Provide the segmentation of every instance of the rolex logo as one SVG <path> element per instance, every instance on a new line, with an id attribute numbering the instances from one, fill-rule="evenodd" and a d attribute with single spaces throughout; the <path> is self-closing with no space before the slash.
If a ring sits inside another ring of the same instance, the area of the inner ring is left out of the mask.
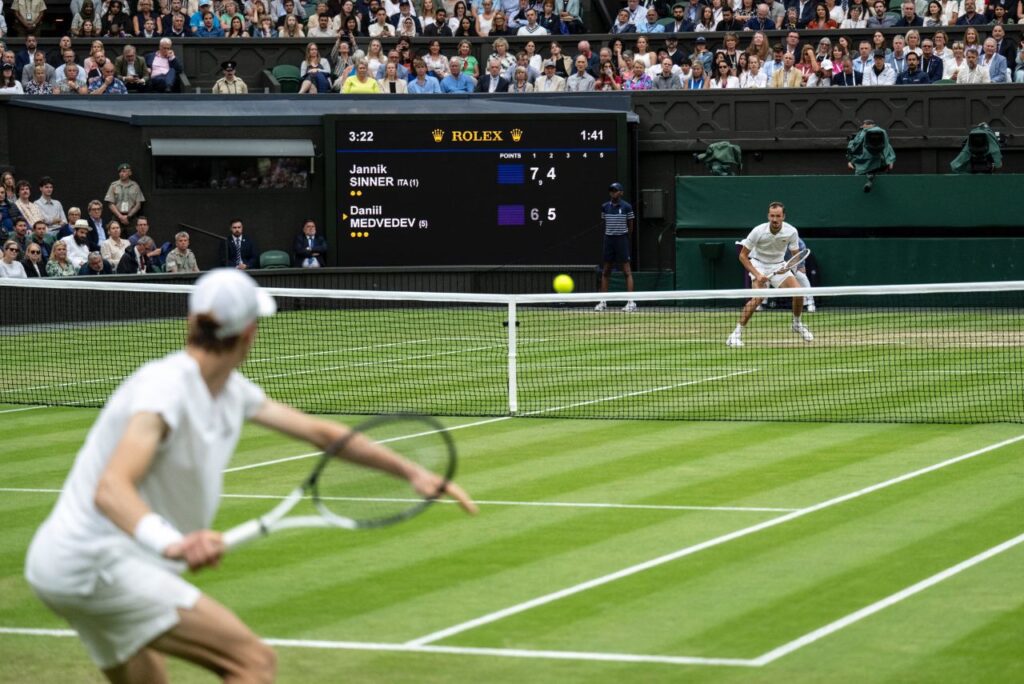
<path id="1" fill-rule="evenodd" d="M 520 129 L 517 128 L 510 131 L 511 136 L 513 141 L 517 143 L 521 140 L 523 133 L 524 132 Z"/>
<path id="2" fill-rule="evenodd" d="M 432 132 L 432 137 L 435 143 L 441 143 L 444 139 L 444 134 L 446 132 L 442 129 L 434 129 Z"/>

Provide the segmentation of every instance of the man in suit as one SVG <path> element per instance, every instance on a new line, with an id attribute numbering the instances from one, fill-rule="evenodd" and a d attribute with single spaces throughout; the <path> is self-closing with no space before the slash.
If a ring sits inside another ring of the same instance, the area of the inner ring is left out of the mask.
<path id="1" fill-rule="evenodd" d="M 802 73 L 794 67 L 794 56 L 790 53 L 786 53 L 783 58 L 783 68 L 774 70 L 768 88 L 799 88 L 802 84 Z"/>
<path id="2" fill-rule="evenodd" d="M 106 226 L 102 216 L 103 206 L 99 200 L 94 199 L 87 205 L 88 221 L 92 230 L 89 232 L 90 248 L 91 251 L 99 251 L 99 245 L 107 239 Z M 127 229 L 127 225 L 123 228 Z"/>
<path id="3" fill-rule="evenodd" d="M 180 80 L 179 76 L 184 71 L 183 67 L 172 49 L 172 42 L 170 38 L 164 37 L 159 42 L 158 51 L 147 54 L 145 58 L 146 65 L 150 72 L 150 87 L 153 92 L 164 93 L 173 92 L 177 89 Z"/>
<path id="4" fill-rule="evenodd" d="M 158 270 L 155 263 L 147 254 L 155 249 L 155 244 L 149 236 L 144 236 L 139 238 L 135 245 L 126 250 L 116 267 L 116 274 L 133 274 L 154 272 Z"/>
<path id="5" fill-rule="evenodd" d="M 225 267 L 233 267 L 244 270 L 258 268 L 259 252 L 254 242 L 249 238 L 243 235 L 244 225 L 240 219 L 236 219 L 231 222 L 230 228 L 231 234 L 220 246 L 220 264 Z"/>
<path id="6" fill-rule="evenodd" d="M 983 48 L 983 52 L 979 59 L 979 65 L 988 69 L 991 83 L 1007 83 L 1007 59 L 996 52 L 997 44 L 995 39 L 989 37 L 984 41 Z"/>
<path id="7" fill-rule="evenodd" d="M 304 223 L 302 233 L 296 237 L 293 247 L 296 267 L 307 268 L 315 268 L 325 266 L 324 258 L 328 250 L 328 246 L 325 238 L 317 234 L 316 222 L 308 218 Z"/>
<path id="8" fill-rule="evenodd" d="M 996 52 L 1001 55 L 1006 59 L 1008 67 L 1013 73 L 1016 69 L 1017 44 L 1014 41 L 1006 37 L 1006 32 L 1004 26 L 1000 24 L 996 24 L 992 28 L 990 37 L 996 41 Z"/>
<path id="9" fill-rule="evenodd" d="M 816 3 L 812 0 L 794 0 L 791 2 L 786 2 L 786 8 L 795 7 L 797 10 L 797 26 L 801 29 L 806 28 L 807 24 L 815 18 L 815 13 Z"/>
<path id="10" fill-rule="evenodd" d="M 534 92 L 561 92 L 565 90 L 565 79 L 556 74 L 556 65 L 554 61 L 549 59 L 543 63 L 543 74 L 534 81 Z"/>
<path id="11" fill-rule="evenodd" d="M 832 85 L 844 87 L 862 85 L 863 74 L 854 69 L 853 61 L 847 56 L 843 58 L 841 71 L 832 76 Z"/>
<path id="12" fill-rule="evenodd" d="M 492 59 L 488 61 L 487 69 L 487 73 L 483 74 L 478 81 L 475 92 L 480 93 L 503 93 L 507 92 L 510 84 L 508 80 L 501 75 L 501 65 L 498 60 Z"/>

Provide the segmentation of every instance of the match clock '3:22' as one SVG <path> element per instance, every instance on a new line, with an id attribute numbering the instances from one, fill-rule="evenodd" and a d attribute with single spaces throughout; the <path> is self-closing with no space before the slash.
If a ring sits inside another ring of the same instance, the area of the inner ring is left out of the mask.
<path id="1" fill-rule="evenodd" d="M 601 239 L 600 205 L 607 200 L 607 185 L 618 178 L 620 150 L 619 113 L 588 116 L 388 116 L 339 118 L 334 121 L 336 150 L 335 161 L 339 263 L 343 266 L 490 265 L 548 265 L 596 263 L 600 259 Z"/>

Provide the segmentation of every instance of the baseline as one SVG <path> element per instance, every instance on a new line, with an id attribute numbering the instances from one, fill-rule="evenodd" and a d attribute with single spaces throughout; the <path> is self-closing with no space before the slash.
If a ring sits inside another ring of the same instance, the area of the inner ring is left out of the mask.
<path id="1" fill-rule="evenodd" d="M 458 655 L 606 662 L 611 662 L 740 667 L 760 667 L 753 660 L 743 659 L 594 652 L 561 651 L 443 646 L 412 646 L 400 643 L 392 643 L 264 638 L 263 641 L 269 645 L 284 648 L 298 648 L 328 650 L 350 650 Z M 76 636 L 74 630 L 0 627 L 0 635 L 36 636 L 66 638 Z"/>

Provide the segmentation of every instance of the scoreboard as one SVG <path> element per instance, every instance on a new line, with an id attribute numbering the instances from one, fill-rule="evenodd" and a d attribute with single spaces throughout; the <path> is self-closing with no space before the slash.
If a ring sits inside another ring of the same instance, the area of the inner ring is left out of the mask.
<path id="1" fill-rule="evenodd" d="M 511 116 L 502 114 L 439 116 L 420 113 L 411 115 L 348 116 L 332 119 L 335 154 L 333 160 L 334 197 L 331 209 L 336 215 L 336 241 L 340 266 L 556 265 L 596 263 L 600 260 L 601 236 L 600 205 L 607 200 L 609 182 L 626 179 L 621 150 L 625 136 L 624 114 Z"/>

